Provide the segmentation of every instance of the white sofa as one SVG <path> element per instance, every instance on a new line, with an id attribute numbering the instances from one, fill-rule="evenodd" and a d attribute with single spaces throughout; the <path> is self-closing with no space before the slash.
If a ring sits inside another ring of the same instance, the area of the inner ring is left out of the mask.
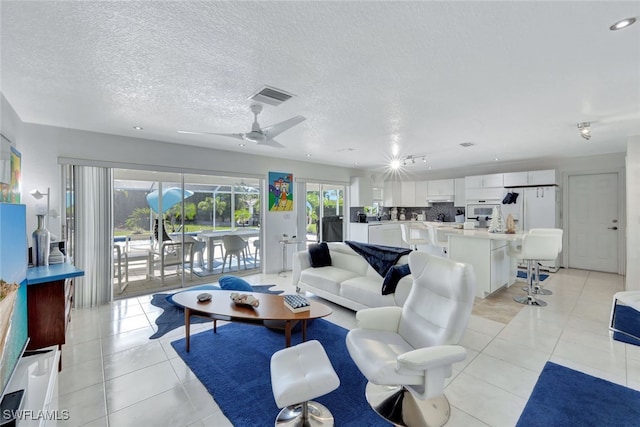
<path id="1" fill-rule="evenodd" d="M 307 250 L 294 253 L 292 269 L 293 269 L 293 283 L 298 289 L 310 292 L 320 297 L 356 311 L 364 308 L 390 306 L 402 306 L 407 298 L 412 285 L 412 275 L 404 276 L 398 283 L 395 293 L 382 296 L 383 277 L 359 254 L 346 244 L 341 242 L 330 242 L 328 245 L 332 262 L 331 266 L 312 268 L 310 261 L 309 254 Z M 404 255 L 398 260 L 397 264 L 408 264 L 408 255 Z"/>

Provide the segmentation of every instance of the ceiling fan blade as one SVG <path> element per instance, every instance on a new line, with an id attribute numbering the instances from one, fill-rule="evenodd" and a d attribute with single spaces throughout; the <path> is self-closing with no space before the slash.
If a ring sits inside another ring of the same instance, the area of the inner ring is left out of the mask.
<path id="1" fill-rule="evenodd" d="M 237 133 L 233 134 L 221 133 L 204 132 L 186 131 L 178 130 L 177 132 L 181 134 L 205 135 L 211 135 L 224 136 L 242 140 L 244 135 L 245 134 Z"/>
<path id="2" fill-rule="evenodd" d="M 284 148 L 284 145 L 281 144 L 273 139 L 267 139 L 266 141 L 262 142 L 258 142 L 257 145 L 264 145 L 276 148 Z"/>
<path id="3" fill-rule="evenodd" d="M 302 116 L 296 116 L 294 117 L 279 123 L 263 128 L 262 131 L 267 137 L 268 139 L 272 139 L 281 133 L 298 124 L 307 119 Z"/>

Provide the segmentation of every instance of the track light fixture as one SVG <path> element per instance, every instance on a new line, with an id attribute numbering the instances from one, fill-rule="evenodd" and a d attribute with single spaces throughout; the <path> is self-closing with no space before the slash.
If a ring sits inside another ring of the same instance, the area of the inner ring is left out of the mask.
<path id="1" fill-rule="evenodd" d="M 392 159 L 390 165 L 391 169 L 397 169 L 401 166 L 406 166 L 409 164 L 416 164 L 416 160 L 422 160 L 422 162 L 426 164 L 427 160 L 425 155 L 408 155 L 408 156 L 397 158 Z"/>
<path id="2" fill-rule="evenodd" d="M 591 137 L 590 122 L 582 122 L 577 124 L 577 128 L 579 129 L 580 134 L 585 140 L 589 140 Z"/>

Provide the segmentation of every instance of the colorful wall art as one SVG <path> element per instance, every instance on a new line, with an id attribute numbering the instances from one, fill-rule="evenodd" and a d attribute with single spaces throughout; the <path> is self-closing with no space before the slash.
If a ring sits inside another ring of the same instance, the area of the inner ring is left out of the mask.
<path id="1" fill-rule="evenodd" d="M 293 211 L 293 203 L 294 199 L 293 190 L 293 176 L 291 173 L 269 172 L 269 211 Z"/>
<path id="2" fill-rule="evenodd" d="M 20 204 L 21 161 L 21 154 L 16 148 L 12 146 L 8 139 L 1 134 L 0 159 L 0 202 Z"/>

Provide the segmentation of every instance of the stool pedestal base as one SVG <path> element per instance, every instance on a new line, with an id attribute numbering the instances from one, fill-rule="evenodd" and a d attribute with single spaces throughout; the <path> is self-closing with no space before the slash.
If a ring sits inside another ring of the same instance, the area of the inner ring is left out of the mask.
<path id="1" fill-rule="evenodd" d="M 307 402 L 283 408 L 278 415 L 275 422 L 275 427 L 301 427 L 330 426 L 334 426 L 334 419 L 330 411 L 323 405 L 314 401 Z"/>
<path id="2" fill-rule="evenodd" d="M 532 291 L 532 294 L 539 295 L 551 295 L 554 293 L 551 291 L 538 286 L 537 288 L 535 285 Z M 529 288 L 527 287 L 529 286 L 526 286 L 521 289 L 526 292 L 527 292 Z"/>
<path id="3" fill-rule="evenodd" d="M 538 306 L 543 307 L 547 305 L 546 301 L 539 300 L 533 297 L 534 296 L 526 295 L 528 296 L 514 297 L 513 300 L 521 304 L 529 305 L 534 306 Z M 525 288 L 525 290 L 527 289 L 529 288 Z"/>
<path id="4" fill-rule="evenodd" d="M 448 400 L 444 395 L 428 400 L 421 400 L 415 397 L 410 391 L 403 387 L 397 386 L 387 386 L 377 385 L 369 382 L 366 387 L 366 398 L 371 407 L 382 417 L 397 426 L 423 427 L 442 426 L 449 420 L 450 414 L 450 406 Z"/>

